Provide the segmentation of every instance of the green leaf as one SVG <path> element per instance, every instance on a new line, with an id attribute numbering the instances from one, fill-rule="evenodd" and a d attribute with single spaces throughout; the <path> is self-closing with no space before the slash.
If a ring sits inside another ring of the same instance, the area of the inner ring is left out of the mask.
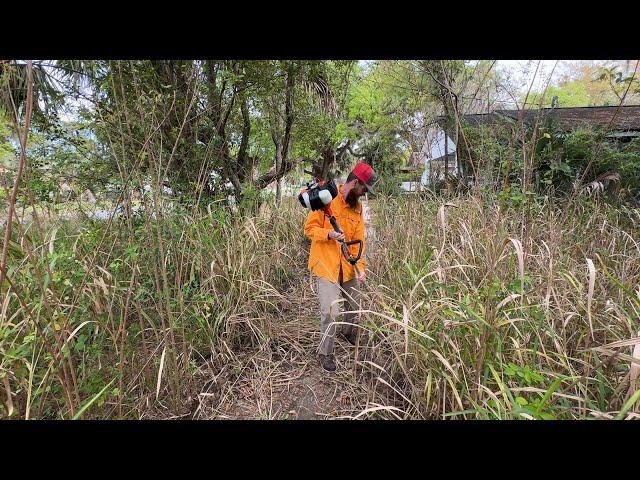
<path id="1" fill-rule="evenodd" d="M 103 394 L 111 385 L 115 380 L 115 378 L 110 382 L 97 394 L 93 397 L 81 407 L 79 411 L 74 415 L 72 419 L 75 420 L 79 419 L 82 415 L 94 402 L 100 398 Z"/>
<path id="2" fill-rule="evenodd" d="M 623 408 L 622 409 L 616 417 L 616 419 L 621 420 L 622 420 L 627 412 L 635 403 L 637 401 L 640 399 L 640 390 L 637 390 L 625 404 Z"/>
<path id="3" fill-rule="evenodd" d="M 541 400 L 538 405 L 537 412 L 540 415 L 542 415 L 541 410 L 544 407 L 546 403 L 550 398 L 552 394 L 555 390 L 560 384 L 562 380 L 560 379 L 556 379 L 545 393 L 544 397 Z"/>

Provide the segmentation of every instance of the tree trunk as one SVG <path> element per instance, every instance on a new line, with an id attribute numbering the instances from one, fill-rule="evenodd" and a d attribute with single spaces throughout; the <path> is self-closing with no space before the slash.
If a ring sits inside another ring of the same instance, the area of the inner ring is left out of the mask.
<path id="1" fill-rule="evenodd" d="M 282 144 L 279 141 L 276 146 L 276 157 L 275 168 L 276 172 L 282 172 L 283 148 Z M 276 206 L 280 206 L 282 201 L 282 177 L 278 176 L 276 179 L 276 195 L 275 202 Z"/>
<path id="2" fill-rule="evenodd" d="M 335 156 L 333 151 L 329 146 L 323 150 L 322 154 L 323 160 L 322 165 L 322 169 L 320 173 L 320 179 L 326 180 L 330 173 L 331 168 L 334 164 Z"/>
<path id="3" fill-rule="evenodd" d="M 457 96 L 455 100 L 456 124 L 455 133 L 455 137 L 454 141 L 456 150 L 455 152 L 456 164 L 457 174 L 462 181 L 465 178 L 462 167 L 460 159 L 458 154 L 459 146 L 458 147 L 459 139 L 459 126 L 458 117 L 459 119 L 458 112 L 458 101 Z"/>
<path id="4" fill-rule="evenodd" d="M 291 63 L 286 70 L 285 97 L 285 109 L 284 114 L 285 122 L 283 135 L 280 135 L 279 114 L 275 115 L 274 125 L 272 125 L 272 139 L 276 148 L 275 165 L 276 195 L 275 204 L 279 206 L 282 200 L 282 178 L 291 168 L 289 158 L 291 150 L 291 138 L 292 126 L 294 121 L 293 102 L 293 92 L 295 78 Z"/>
<path id="5" fill-rule="evenodd" d="M 448 138 L 447 131 L 446 128 L 444 132 L 445 140 L 444 138 L 445 147 L 444 176 L 445 182 L 447 181 L 448 173 Z M 448 118 L 446 121 L 448 122 Z"/>

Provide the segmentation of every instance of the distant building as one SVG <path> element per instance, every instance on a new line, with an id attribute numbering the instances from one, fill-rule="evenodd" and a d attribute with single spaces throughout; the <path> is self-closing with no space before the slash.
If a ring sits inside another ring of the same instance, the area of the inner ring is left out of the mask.
<path id="1" fill-rule="evenodd" d="M 464 115 L 463 119 L 469 126 L 490 125 L 512 125 L 516 126 L 521 122 L 528 126 L 541 125 L 548 122 L 552 125 L 556 133 L 565 134 L 583 127 L 599 130 L 606 130 L 608 138 L 615 139 L 619 141 L 629 141 L 633 138 L 640 136 L 640 105 L 619 106 L 581 107 L 532 109 L 522 110 L 497 110 L 484 114 Z"/>
<path id="2" fill-rule="evenodd" d="M 401 171 L 408 172 L 422 172 L 420 177 L 419 186 L 422 187 L 430 186 L 435 182 L 445 179 L 445 170 L 450 175 L 455 176 L 459 176 L 460 172 L 457 164 L 456 145 L 450 136 L 446 136 L 444 131 L 438 124 L 433 124 L 428 131 L 421 150 L 410 155 L 407 166 L 402 168 Z M 401 188 L 408 191 L 412 191 L 418 188 L 417 182 L 404 182 L 401 186 Z"/>
<path id="3" fill-rule="evenodd" d="M 463 122 L 473 127 L 484 125 L 518 128 L 521 123 L 528 128 L 550 124 L 555 134 L 564 135 L 581 128 L 606 131 L 606 137 L 613 142 L 627 142 L 640 136 L 640 105 L 618 106 L 552 108 L 517 110 L 497 110 L 483 114 L 462 115 Z M 457 160 L 457 147 L 452 139 L 453 131 L 447 137 L 441 125 L 443 117 L 438 117 L 430 127 L 421 151 L 410 154 L 407 166 L 402 168 L 403 172 L 422 172 L 419 186 L 428 186 L 444 178 L 446 163 L 448 175 L 462 176 Z M 401 186 L 404 190 L 412 191 L 418 188 L 418 182 L 405 182 Z"/>

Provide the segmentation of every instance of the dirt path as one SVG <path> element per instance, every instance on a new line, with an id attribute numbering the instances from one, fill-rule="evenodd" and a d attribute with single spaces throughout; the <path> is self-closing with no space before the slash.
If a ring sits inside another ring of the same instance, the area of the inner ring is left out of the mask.
<path id="1" fill-rule="evenodd" d="M 270 339 L 261 349 L 233 355 L 233 362 L 221 368 L 203 368 L 200 373 L 204 384 L 201 391 L 197 396 L 197 407 L 192 417 L 198 419 L 304 419 L 352 418 L 367 407 L 367 389 L 356 380 L 355 369 L 356 348 L 341 338 L 336 338 L 335 353 L 337 368 L 336 372 L 325 372 L 317 362 L 316 351 L 320 338 L 316 285 L 312 276 L 306 271 L 306 276 L 284 293 L 285 298 L 280 322 L 273 322 Z M 373 236 L 369 209 L 365 206 L 365 220 L 367 224 L 367 237 Z M 362 349 L 357 349 L 358 358 L 362 358 Z"/>
<path id="2" fill-rule="evenodd" d="M 325 372 L 317 362 L 316 351 L 320 339 L 319 322 L 317 316 L 317 300 L 310 279 L 285 293 L 290 302 L 282 312 L 282 323 L 273 326 L 271 339 L 260 349 L 241 353 L 234 352 L 234 361 L 222 368 L 205 368 L 201 373 L 204 379 L 208 378 L 198 397 L 199 406 L 192 418 L 219 419 L 308 419 L 350 417 L 361 411 L 364 392 L 356 383 L 353 373 L 355 348 L 342 339 L 336 339 L 335 350 L 337 372 Z"/>

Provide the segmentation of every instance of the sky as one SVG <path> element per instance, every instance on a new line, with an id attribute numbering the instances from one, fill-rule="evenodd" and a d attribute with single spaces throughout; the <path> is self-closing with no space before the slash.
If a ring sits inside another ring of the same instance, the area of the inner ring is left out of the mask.
<path id="1" fill-rule="evenodd" d="M 551 84 L 557 81 L 568 66 L 569 61 L 563 60 L 496 60 L 495 68 L 505 73 L 512 79 L 513 83 L 524 89 L 528 89 L 533 80 L 533 90 L 542 90 L 551 79 Z M 365 67 L 373 61 L 362 60 L 358 63 Z"/>
<path id="2" fill-rule="evenodd" d="M 515 84 L 527 89 L 533 83 L 533 90 L 540 90 L 544 88 L 547 83 L 552 84 L 557 80 L 567 66 L 567 61 L 559 60 L 496 60 L 496 67 L 498 69 L 513 77 Z"/>
<path id="3" fill-rule="evenodd" d="M 607 66 L 612 66 L 616 65 L 622 69 L 627 74 L 632 74 L 634 70 L 636 61 L 600 60 L 498 60 L 496 63 L 496 68 L 512 76 L 515 81 L 527 90 L 533 80 L 533 90 L 541 90 L 546 86 L 547 82 L 551 85 L 557 84 L 564 74 L 570 73 L 572 66 L 587 64 L 597 64 Z M 537 73 L 535 73 L 538 66 L 539 66 Z"/>

